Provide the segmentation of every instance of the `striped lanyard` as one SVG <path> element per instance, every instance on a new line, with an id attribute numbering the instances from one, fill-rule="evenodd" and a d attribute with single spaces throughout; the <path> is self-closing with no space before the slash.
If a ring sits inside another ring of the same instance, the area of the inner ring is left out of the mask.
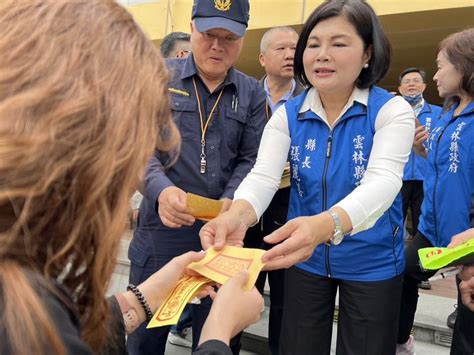
<path id="1" fill-rule="evenodd" d="M 204 121 L 204 117 L 203 112 L 201 106 L 201 100 L 199 95 L 194 77 L 192 78 L 198 106 L 199 116 L 200 116 L 201 138 L 200 173 L 203 174 L 206 172 L 207 163 L 205 150 L 206 144 L 205 136 L 210 122 L 211 122 L 215 109 L 216 109 L 224 91 L 224 86 L 221 90 L 216 101 L 213 106 L 210 113 L 205 122 Z"/>

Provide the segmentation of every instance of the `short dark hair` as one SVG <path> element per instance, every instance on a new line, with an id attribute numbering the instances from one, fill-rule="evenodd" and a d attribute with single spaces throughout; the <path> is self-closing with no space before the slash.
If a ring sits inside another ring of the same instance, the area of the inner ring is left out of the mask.
<path id="1" fill-rule="evenodd" d="M 172 32 L 170 33 L 164 37 L 160 45 L 160 50 L 163 56 L 163 57 L 168 58 L 175 47 L 176 43 L 176 42 L 181 41 L 189 42 L 190 40 L 190 35 L 186 33 L 182 32 Z"/>
<path id="2" fill-rule="evenodd" d="M 303 53 L 306 47 L 307 41 L 312 30 L 321 21 L 334 17 L 341 16 L 345 16 L 354 27 L 364 44 L 364 51 L 371 47 L 372 51 L 371 57 L 368 63 L 369 67 L 362 70 L 356 82 L 357 87 L 362 88 L 368 88 L 382 79 L 385 75 L 390 65 L 391 55 L 391 46 L 375 13 L 369 4 L 362 0 L 327 0 L 316 8 L 306 21 L 302 29 L 295 53 L 294 65 L 295 77 L 303 86 L 312 86 L 305 75 L 303 63 Z"/>
<path id="3" fill-rule="evenodd" d="M 424 83 L 426 83 L 426 72 L 416 67 L 411 67 L 402 71 L 399 76 L 399 85 L 401 85 L 402 80 L 404 76 L 410 73 L 417 73 L 421 76 Z"/>

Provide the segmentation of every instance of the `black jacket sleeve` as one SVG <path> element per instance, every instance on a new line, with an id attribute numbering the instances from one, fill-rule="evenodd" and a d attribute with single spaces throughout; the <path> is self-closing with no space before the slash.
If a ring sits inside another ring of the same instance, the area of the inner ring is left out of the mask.
<path id="1" fill-rule="evenodd" d="M 101 355 L 118 355 L 127 354 L 126 347 L 125 327 L 123 317 L 117 300 L 114 296 L 108 297 L 109 307 L 109 325 L 110 329 L 109 338 L 104 345 L 103 349 L 100 352 Z"/>
<path id="2" fill-rule="evenodd" d="M 193 353 L 193 355 L 232 355 L 232 352 L 229 347 L 224 342 L 217 340 L 209 340 L 200 345 Z"/>

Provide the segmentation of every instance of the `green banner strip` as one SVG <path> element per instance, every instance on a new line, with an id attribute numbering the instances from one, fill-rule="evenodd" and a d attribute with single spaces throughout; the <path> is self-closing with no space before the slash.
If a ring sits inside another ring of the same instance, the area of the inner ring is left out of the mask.
<path id="1" fill-rule="evenodd" d="M 419 249 L 418 252 L 421 267 L 426 270 L 437 270 L 449 266 L 460 265 L 464 263 L 473 263 L 470 259 L 474 259 L 474 239 L 472 239 L 457 247 L 453 248 L 432 247 Z"/>

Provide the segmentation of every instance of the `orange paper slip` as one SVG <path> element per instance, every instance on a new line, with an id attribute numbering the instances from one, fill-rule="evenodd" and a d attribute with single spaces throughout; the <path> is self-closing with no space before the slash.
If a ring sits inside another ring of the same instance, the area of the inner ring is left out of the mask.
<path id="1" fill-rule="evenodd" d="M 219 214 L 221 210 L 224 202 L 220 200 L 216 200 L 190 193 L 187 193 L 186 207 L 190 210 L 191 215 L 196 218 L 203 220 L 208 221 L 214 218 Z"/>
<path id="2" fill-rule="evenodd" d="M 213 281 L 205 277 L 197 276 L 185 276 L 179 280 L 177 284 L 157 311 L 147 326 L 147 328 L 152 328 L 161 326 L 177 324 L 183 310 L 186 305 L 200 288 L 204 285 Z"/>
<path id="3" fill-rule="evenodd" d="M 265 251 L 260 249 L 241 248 L 235 247 L 227 246 L 217 252 L 214 248 L 207 249 L 205 258 L 198 262 L 190 263 L 189 268 L 208 278 L 221 284 L 223 284 L 231 277 L 238 273 L 244 269 L 249 271 L 249 280 L 243 288 L 248 291 L 253 287 L 260 272 L 264 265 L 261 260 L 261 258 Z"/>

